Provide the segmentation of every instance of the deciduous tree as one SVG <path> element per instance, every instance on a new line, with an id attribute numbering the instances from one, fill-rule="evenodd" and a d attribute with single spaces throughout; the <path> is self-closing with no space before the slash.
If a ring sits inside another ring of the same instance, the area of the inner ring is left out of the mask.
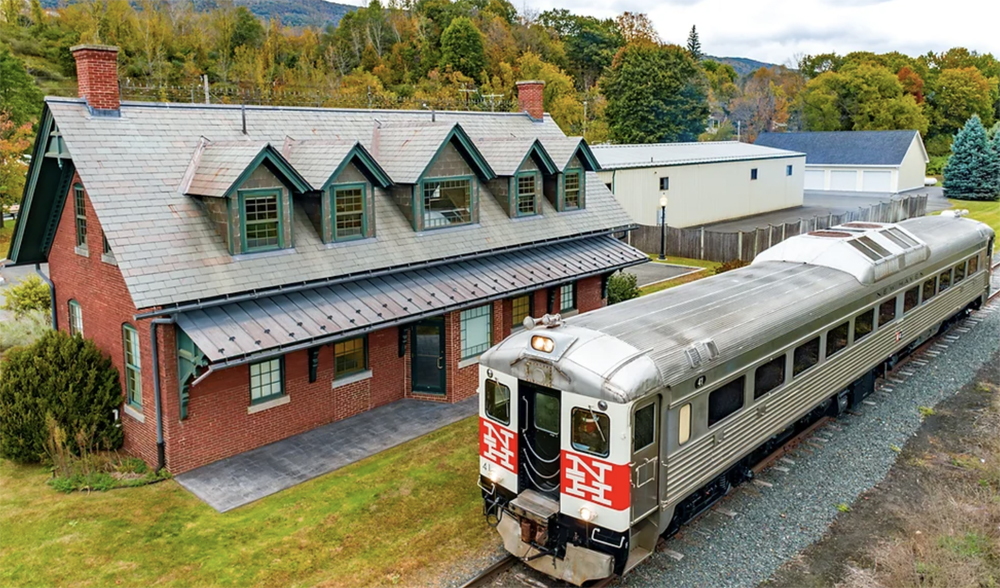
<path id="1" fill-rule="evenodd" d="M 883 66 L 865 63 L 860 65 L 851 64 L 836 71 L 828 71 L 809 81 L 800 95 L 805 129 L 819 131 L 844 130 L 879 130 L 914 129 L 926 133 L 929 123 L 912 95 L 904 94 L 902 85 L 894 74 Z"/>
<path id="2" fill-rule="evenodd" d="M 942 70 L 937 79 L 933 95 L 930 101 L 933 107 L 932 125 L 936 134 L 951 135 L 961 128 L 973 115 L 977 115 L 985 126 L 993 125 L 993 95 L 997 90 L 998 79 L 984 77 L 980 71 L 973 67 L 963 67 Z"/>
<path id="3" fill-rule="evenodd" d="M 31 122 L 26 122 L 18 127 L 5 111 L 0 110 L 0 227 L 4 226 L 3 214 L 12 206 L 20 201 L 25 183 L 25 177 L 28 167 L 24 157 L 31 147 L 31 139 L 33 135 Z"/>
<path id="4" fill-rule="evenodd" d="M 35 85 L 34 81 L 28 74 L 22 62 L 12 54 L 6 47 L 0 46 L 0 111 L 6 112 L 7 119 L 11 121 L 14 127 L 18 127 L 36 118 L 41 111 L 42 97 L 41 93 Z"/>

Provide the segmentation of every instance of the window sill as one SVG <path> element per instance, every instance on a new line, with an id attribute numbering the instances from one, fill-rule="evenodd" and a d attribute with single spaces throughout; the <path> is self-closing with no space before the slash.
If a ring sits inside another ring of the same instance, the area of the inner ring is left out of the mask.
<path id="1" fill-rule="evenodd" d="M 144 416 L 140 410 L 133 407 L 126 403 L 124 406 L 124 414 L 128 415 L 137 421 L 141 423 L 145 422 Z"/>
<path id="2" fill-rule="evenodd" d="M 332 383 L 332 389 L 334 389 L 354 383 L 370 379 L 373 377 L 373 372 L 369 369 L 346 376 L 339 379 L 334 379 Z"/>
<path id="3" fill-rule="evenodd" d="M 102 254 L 101 261 L 107 264 L 112 265 L 117 265 L 116 258 L 112 255 L 106 254 Z"/>
<path id="4" fill-rule="evenodd" d="M 74 248 L 74 252 L 78 255 L 86 257 L 89 257 L 89 252 L 87 247 L 85 246 L 77 246 Z"/>
<path id="5" fill-rule="evenodd" d="M 247 410 L 247 414 L 252 414 L 260 412 L 279 406 L 287 404 L 290 402 L 290 396 L 286 394 L 280 397 L 260 403 L 250 405 Z"/>
<path id="6" fill-rule="evenodd" d="M 474 365 L 478 364 L 480 355 L 475 356 L 471 357 L 458 361 L 458 369 L 460 369 Z"/>

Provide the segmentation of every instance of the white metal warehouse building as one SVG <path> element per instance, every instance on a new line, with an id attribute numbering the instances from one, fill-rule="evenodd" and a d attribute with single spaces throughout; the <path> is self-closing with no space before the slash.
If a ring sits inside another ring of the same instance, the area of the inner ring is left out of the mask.
<path id="1" fill-rule="evenodd" d="M 666 221 L 669 226 L 680 228 L 698 226 L 802 205 L 806 157 L 804 153 L 737 142 L 680 143 L 613 145 L 598 145 L 590 147 L 602 167 L 598 174 L 637 225 L 658 226 L 659 199 L 664 195 L 668 198 Z"/>
<path id="2" fill-rule="evenodd" d="M 841 131 L 817 132 L 761 133 L 756 140 L 756 145 L 805 152 L 806 156 L 804 188 L 807 190 L 851 191 L 884 193 L 894 193 L 922 187 L 924 184 L 928 157 L 919 132 L 915 130 L 891 131 Z"/>

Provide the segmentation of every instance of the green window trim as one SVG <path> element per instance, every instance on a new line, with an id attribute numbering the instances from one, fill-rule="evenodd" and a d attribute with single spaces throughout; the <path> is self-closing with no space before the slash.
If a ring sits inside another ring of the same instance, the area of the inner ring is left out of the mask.
<path id="1" fill-rule="evenodd" d="M 362 182 L 333 184 L 328 189 L 329 207 L 331 218 L 331 231 L 333 243 L 363 239 L 368 236 L 368 215 L 367 184 Z M 360 190 L 360 210 L 346 210 L 338 213 L 338 194 L 342 192 L 345 198 L 354 197 L 346 193 Z M 339 221 L 344 221 L 345 231 L 338 231 L 338 225 Z M 347 230 L 350 224 L 352 230 L 355 223 L 359 232 Z M 360 222 L 355 221 L 352 217 L 356 217 L 360 214 Z"/>
<path id="2" fill-rule="evenodd" d="M 478 356 L 491 347 L 493 338 L 492 303 L 487 304 L 463 310 L 460 314 L 460 326 L 461 360 L 469 359 Z"/>
<path id="3" fill-rule="evenodd" d="M 74 195 L 74 210 L 76 238 L 76 247 L 87 249 L 87 222 L 86 215 L 85 198 L 83 186 L 79 184 L 73 185 Z"/>
<path id="4" fill-rule="evenodd" d="M 577 302 L 576 283 L 563 284 L 559 288 L 559 296 L 558 300 L 559 306 L 559 312 L 565 312 L 577 309 Z"/>
<path id="5" fill-rule="evenodd" d="M 284 384 L 284 357 L 272 359 L 248 364 L 249 380 L 250 405 L 258 404 L 279 398 L 285 395 Z"/>
<path id="6" fill-rule="evenodd" d="M 70 300 L 68 303 L 68 308 L 69 320 L 68 324 L 70 336 L 78 335 L 83 336 L 83 330 L 82 311 L 79 303 L 75 300 Z"/>
<path id="7" fill-rule="evenodd" d="M 511 192 L 512 198 L 512 209 L 515 217 L 524 217 L 539 215 L 539 200 L 542 184 L 542 180 L 540 172 L 533 170 L 516 173 L 513 179 Z M 531 193 L 525 192 L 525 196 L 530 197 L 530 202 L 526 197 L 525 202 L 522 202 L 522 179 L 527 179 L 532 178 L 533 184 Z"/>
<path id="8" fill-rule="evenodd" d="M 126 393 L 126 401 L 129 406 L 138 410 L 142 410 L 141 373 L 141 360 L 138 334 L 135 328 L 128 324 L 123 324 L 122 328 L 123 334 L 123 346 Z"/>
<path id="9" fill-rule="evenodd" d="M 368 370 L 368 336 L 362 336 L 334 343 L 334 381 Z"/>
<path id="10" fill-rule="evenodd" d="M 560 211 L 565 211 L 578 210 L 584 208 L 585 176 L 581 168 L 571 168 L 564 171 L 560 188 Z M 567 185 L 571 177 L 577 178 L 576 182 L 577 186 L 574 190 L 576 193 L 575 197 L 571 199 L 568 195 Z M 575 201 L 575 204 L 571 203 Z"/>
<path id="11" fill-rule="evenodd" d="M 414 216 L 415 229 L 419 226 L 419 230 L 429 230 L 473 224 L 478 200 L 478 184 L 473 175 L 464 175 L 462 176 L 453 176 L 426 178 L 422 178 L 416 186 L 414 197 L 414 208 L 417 212 Z M 429 227 L 427 217 L 425 189 L 427 184 L 451 182 L 460 182 L 462 181 L 468 182 L 468 195 L 469 203 L 467 209 L 467 218 L 462 222 L 447 222 Z"/>
<path id="12" fill-rule="evenodd" d="M 260 189 L 238 190 L 241 249 L 241 253 L 253 253 L 266 251 L 279 250 L 285 248 L 284 229 L 284 191 L 280 188 L 264 188 Z M 247 201 L 263 200 L 271 197 L 275 198 L 275 205 L 276 219 L 257 219 L 248 222 L 247 213 Z M 270 244 L 250 246 L 247 234 L 248 227 L 255 227 L 273 224 L 277 220 L 275 244 Z"/>

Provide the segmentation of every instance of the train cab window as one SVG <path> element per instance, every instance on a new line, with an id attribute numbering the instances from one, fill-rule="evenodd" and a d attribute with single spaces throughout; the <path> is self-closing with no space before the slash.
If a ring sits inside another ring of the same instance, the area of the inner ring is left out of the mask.
<path id="1" fill-rule="evenodd" d="M 682 445 L 690 439 L 691 429 L 691 404 L 686 404 L 680 408 L 679 412 L 678 433 L 678 444 Z"/>
<path id="2" fill-rule="evenodd" d="M 939 275 L 939 292 L 943 292 L 950 287 L 951 283 L 951 270 L 943 272 Z"/>
<path id="3" fill-rule="evenodd" d="M 712 392 L 709 396 L 709 405 L 708 426 L 711 427 L 740 409 L 744 403 L 745 376 L 741 376 L 725 384 Z"/>
<path id="4" fill-rule="evenodd" d="M 655 410 L 656 404 L 652 403 L 636 411 L 634 415 L 633 432 L 633 452 L 637 452 L 653 443 L 655 432 L 655 423 L 656 415 Z"/>
<path id="5" fill-rule="evenodd" d="M 819 336 L 797 347 L 794 352 L 793 363 L 793 377 L 795 377 L 818 363 L 819 359 L 820 341 Z"/>
<path id="6" fill-rule="evenodd" d="M 895 297 L 883 302 L 879 307 L 879 320 L 878 325 L 880 328 L 884 325 L 892 321 L 896 318 L 896 299 Z"/>
<path id="7" fill-rule="evenodd" d="M 954 283 L 957 284 L 962 281 L 965 277 L 965 264 L 964 262 L 955 266 L 954 271 Z"/>
<path id="8" fill-rule="evenodd" d="M 758 367 L 755 372 L 754 379 L 754 400 L 758 399 L 783 384 L 785 377 L 785 370 L 786 356 L 782 355 Z"/>
<path id="9" fill-rule="evenodd" d="M 968 268 L 967 275 L 971 275 L 977 272 L 978 268 L 978 263 L 979 255 L 971 257 L 968 261 Z"/>
<path id="10" fill-rule="evenodd" d="M 542 393 L 536 393 L 534 404 L 534 424 L 537 429 L 556 435 L 559 434 L 559 399 L 553 396 Z"/>
<path id="11" fill-rule="evenodd" d="M 914 286 L 914 287 L 906 291 L 904 295 L 904 314 L 909 312 L 918 305 L 920 286 Z"/>
<path id="12" fill-rule="evenodd" d="M 854 341 L 856 342 L 862 339 L 871 333 L 874 327 L 874 308 L 873 308 L 855 317 L 854 324 Z"/>
<path id="13" fill-rule="evenodd" d="M 610 422 L 609 418 L 606 414 L 594 411 L 587 408 L 573 408 L 572 413 L 572 447 L 577 450 L 596 455 L 605 457 L 609 454 Z"/>
<path id="14" fill-rule="evenodd" d="M 495 380 L 489 379 L 485 381 L 484 392 L 485 413 L 492 419 L 506 425 L 510 423 L 510 390 L 508 386 L 501 384 Z"/>
<path id="15" fill-rule="evenodd" d="M 849 322 L 845 322 L 827 332 L 826 339 L 826 357 L 830 357 L 847 347 L 848 342 Z"/>
<path id="16" fill-rule="evenodd" d="M 934 297 L 936 293 L 936 281 L 934 277 L 925 281 L 922 286 L 922 301 L 925 303 Z"/>

